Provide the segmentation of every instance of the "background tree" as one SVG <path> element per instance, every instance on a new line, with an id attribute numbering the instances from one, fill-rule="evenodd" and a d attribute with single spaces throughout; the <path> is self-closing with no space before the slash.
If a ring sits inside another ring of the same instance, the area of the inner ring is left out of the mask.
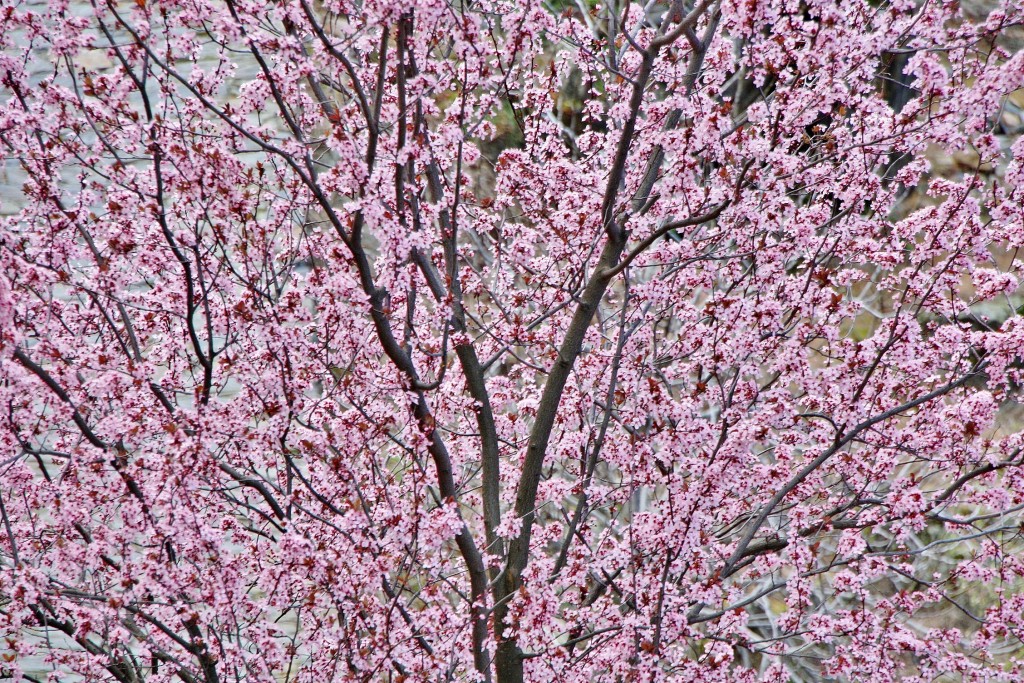
<path id="1" fill-rule="evenodd" d="M 1021 680 L 1023 439 L 1013 412 L 1024 329 L 1015 313 L 1023 232 L 1024 143 L 1005 133 L 1024 62 L 1011 48 L 1022 17 L 1016 0 L 967 19 L 954 2 L 737 0 L 543 5 L 537 2 L 156 0 L 29 3 L 6 0 L 0 18 L 0 147 L 6 175 L 0 278 L 0 627 L 6 675 L 31 679 L 214 682 L 223 680 L 563 681 Z M 932 174 L 926 151 L 960 155 L 956 174 Z"/>

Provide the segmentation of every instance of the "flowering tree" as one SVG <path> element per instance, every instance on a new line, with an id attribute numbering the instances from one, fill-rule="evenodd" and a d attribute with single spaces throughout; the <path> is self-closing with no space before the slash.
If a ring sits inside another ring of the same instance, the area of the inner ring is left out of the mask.
<path id="1" fill-rule="evenodd" d="M 1024 579 L 1019 511 L 1024 504 L 1024 438 L 1011 420 L 1024 328 L 1013 314 L 1024 235 L 1024 146 L 997 126 L 1007 95 L 1024 84 L 1024 60 L 1005 39 L 1023 17 L 1015 0 L 982 16 L 961 16 L 957 3 L 871 0 L 521 3 L 498 0 L 347 1 L 155 0 L 29 3 L 4 0 L 0 36 L 0 148 L 8 183 L 0 243 L 0 647 L 5 675 L 32 680 L 203 681 L 574 681 L 1021 680 Z M 925 150 L 968 153 L 961 173 L 943 179 L 930 172 Z"/>

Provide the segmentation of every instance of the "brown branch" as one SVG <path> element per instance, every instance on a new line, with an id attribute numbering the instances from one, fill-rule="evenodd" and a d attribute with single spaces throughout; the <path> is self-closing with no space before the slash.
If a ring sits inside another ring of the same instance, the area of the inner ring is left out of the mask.
<path id="1" fill-rule="evenodd" d="M 808 463 L 774 494 L 761 510 L 740 541 L 733 553 L 724 565 L 721 574 L 723 578 L 730 576 L 736 569 L 736 563 L 745 556 L 754 537 L 779 503 L 816 470 L 834 455 L 849 444 L 861 433 L 874 425 L 942 396 L 963 385 L 981 373 L 985 366 L 984 361 L 959 378 L 917 398 L 885 411 L 856 425 L 830 447 Z"/>
<path id="2" fill-rule="evenodd" d="M 20 364 L 35 375 L 65 403 L 72 409 L 72 419 L 83 435 L 92 445 L 102 450 L 108 450 L 109 446 L 97 436 L 81 414 L 69 395 L 51 375 L 43 368 L 31 360 L 20 348 L 16 348 L 13 355 Z"/>

